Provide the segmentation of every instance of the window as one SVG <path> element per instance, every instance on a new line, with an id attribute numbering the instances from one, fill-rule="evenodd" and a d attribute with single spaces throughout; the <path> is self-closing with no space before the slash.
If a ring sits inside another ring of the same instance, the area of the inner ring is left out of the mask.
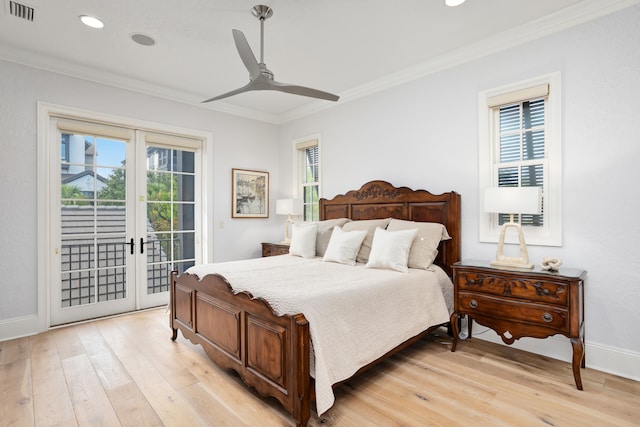
<path id="1" fill-rule="evenodd" d="M 502 88 L 481 92 L 479 98 L 479 108 L 480 208 L 480 241 L 496 243 L 501 225 L 509 220 L 507 212 L 499 214 L 485 213 L 482 208 L 484 189 L 490 187 L 542 187 L 543 201 L 541 215 L 522 215 L 517 219 L 525 229 L 525 236 L 528 244 L 559 246 L 561 242 L 560 189 L 560 154 L 560 79 L 559 72 L 533 80 Z"/>
<path id="2" fill-rule="evenodd" d="M 297 165 L 297 174 L 296 181 L 298 184 L 298 194 L 303 202 L 303 221 L 315 221 L 319 220 L 320 176 L 319 171 L 319 137 L 312 137 L 303 139 L 295 142 L 296 157 Z"/>

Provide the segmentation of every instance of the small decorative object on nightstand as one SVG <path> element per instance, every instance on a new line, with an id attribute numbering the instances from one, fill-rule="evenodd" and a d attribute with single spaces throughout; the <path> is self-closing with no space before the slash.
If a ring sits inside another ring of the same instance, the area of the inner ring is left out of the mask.
<path id="1" fill-rule="evenodd" d="M 538 267 L 530 271 L 510 270 L 494 267 L 487 261 L 468 260 L 453 264 L 454 302 L 454 312 L 451 317 L 451 324 L 453 331 L 453 340 L 451 351 L 455 351 L 459 336 L 458 319 L 463 316 L 469 316 L 468 335 L 471 339 L 471 320 L 495 330 L 506 344 L 511 344 L 521 337 L 545 338 L 557 334 L 562 334 L 570 339 L 573 349 L 572 367 L 576 386 L 581 391 L 582 385 L 580 368 L 585 366 L 584 329 L 584 282 L 586 271 L 579 269 L 562 268 L 557 271 L 545 271 Z"/>
<path id="2" fill-rule="evenodd" d="M 262 242 L 262 256 L 265 257 L 278 255 L 289 254 L 289 244 L 273 243 L 268 243 Z"/>
<path id="3" fill-rule="evenodd" d="M 544 270 L 552 272 L 556 272 L 559 271 L 559 268 L 562 264 L 562 260 L 558 258 L 545 258 L 547 257 L 543 258 L 540 264 L 540 267 Z"/>

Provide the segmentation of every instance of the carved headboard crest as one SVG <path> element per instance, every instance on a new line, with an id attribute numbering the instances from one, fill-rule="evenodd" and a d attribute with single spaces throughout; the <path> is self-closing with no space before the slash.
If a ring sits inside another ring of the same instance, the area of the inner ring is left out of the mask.
<path id="1" fill-rule="evenodd" d="M 354 194 L 354 198 L 359 201 L 365 200 L 370 198 L 374 200 L 380 198 L 385 199 L 389 199 L 394 200 L 399 197 L 401 193 L 400 193 L 399 189 L 395 188 L 390 189 L 381 187 L 379 184 L 373 183 L 368 188 L 364 188 L 355 192 Z"/>

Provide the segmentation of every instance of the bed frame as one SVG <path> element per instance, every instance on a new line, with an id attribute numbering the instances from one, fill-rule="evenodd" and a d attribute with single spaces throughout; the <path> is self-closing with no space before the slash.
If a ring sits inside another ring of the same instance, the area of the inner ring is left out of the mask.
<path id="1" fill-rule="evenodd" d="M 253 297 L 247 292 L 234 294 L 228 281 L 220 275 L 207 275 L 202 281 L 196 275 L 171 273 L 170 326 L 172 330 L 172 340 L 176 340 L 178 329 L 194 344 L 201 344 L 208 356 L 221 367 L 235 370 L 246 384 L 256 389 L 261 395 L 275 397 L 292 416 L 298 427 L 306 426 L 310 416 L 311 403 L 314 399 L 315 390 L 309 367 L 310 346 L 309 323 L 303 314 L 277 316 L 265 300 Z M 406 187 L 397 188 L 384 181 L 371 181 L 360 188 L 329 199 L 319 199 L 320 220 L 346 217 L 355 220 L 392 218 L 424 222 L 439 222 L 445 225 L 452 239 L 441 243 L 435 263 L 439 265 L 451 276 L 451 265 L 460 260 L 460 195 L 454 192 L 435 195 L 423 190 L 412 190 Z M 356 375 L 420 339 L 438 327 L 434 326 L 402 344 L 376 361 L 360 369 Z"/>

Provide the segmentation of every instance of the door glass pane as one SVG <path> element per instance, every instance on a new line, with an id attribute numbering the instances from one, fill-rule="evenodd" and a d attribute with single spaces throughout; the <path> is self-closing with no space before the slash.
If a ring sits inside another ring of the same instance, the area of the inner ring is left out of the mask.
<path id="1" fill-rule="evenodd" d="M 127 262 L 126 229 L 126 187 L 125 162 L 126 142 L 87 135 L 61 134 L 61 145 L 61 249 L 61 307 L 70 307 L 126 297 L 125 267 Z"/>
<path id="2" fill-rule="evenodd" d="M 171 170 L 170 165 L 170 158 L 172 150 L 165 148 L 151 147 L 147 147 L 147 170 L 150 171 L 167 171 Z"/>
<path id="3" fill-rule="evenodd" d="M 61 307 L 63 308 L 93 303 L 95 300 L 95 293 L 93 276 L 91 271 L 77 271 L 69 273 L 63 273 L 61 276 Z"/>
<path id="4" fill-rule="evenodd" d="M 96 164 L 99 166 L 122 167 L 125 165 L 126 155 L 126 144 L 120 141 L 102 138 L 96 138 L 96 145 L 98 154 Z M 108 174 L 103 175 L 107 176 Z"/>
<path id="5" fill-rule="evenodd" d="M 176 205 L 177 215 L 176 219 L 177 221 L 177 231 L 194 230 L 195 225 L 194 216 L 194 211 L 195 207 L 194 204 L 180 204 Z"/>
<path id="6" fill-rule="evenodd" d="M 194 250 L 195 246 L 195 233 L 191 232 L 186 232 L 182 233 L 178 233 L 174 234 L 173 243 L 174 259 L 177 260 L 187 259 L 191 259 L 195 258 L 195 254 Z"/>
<path id="7" fill-rule="evenodd" d="M 95 215 L 96 223 L 96 233 L 116 235 L 120 238 L 119 242 L 124 243 L 126 239 L 126 207 L 125 202 L 97 202 Z"/>
<path id="8" fill-rule="evenodd" d="M 152 294 L 161 292 L 165 292 L 169 290 L 169 280 L 171 269 L 171 263 L 161 263 L 159 264 L 149 264 L 147 267 L 147 294 Z"/>
<path id="9" fill-rule="evenodd" d="M 171 201 L 171 193 L 173 185 L 171 181 L 171 174 L 159 172 L 147 172 L 147 201 Z"/>
<path id="10" fill-rule="evenodd" d="M 88 270 L 94 268 L 95 255 L 94 240 L 91 236 L 78 236 L 76 237 L 63 237 L 61 243 L 61 269 L 63 272 L 70 271 Z"/>
<path id="11" fill-rule="evenodd" d="M 147 204 L 147 227 L 149 231 L 162 232 L 170 232 L 172 229 L 172 219 L 176 217 L 173 211 L 177 207 L 171 203 L 157 203 L 149 201 Z"/>
<path id="12" fill-rule="evenodd" d="M 181 175 L 177 177 L 176 181 L 177 201 L 193 202 L 195 199 L 195 175 Z"/>
<path id="13" fill-rule="evenodd" d="M 147 255 L 147 294 L 168 291 L 169 273 L 175 269 L 183 269 L 188 264 L 193 265 L 195 256 L 195 153 L 190 151 L 148 146 L 147 151 L 147 237 L 144 249 Z"/>
<path id="14" fill-rule="evenodd" d="M 126 201 L 126 172 L 124 168 L 98 168 L 97 192 L 98 191 L 97 199 L 105 200 L 122 201 Z"/>
<path id="15" fill-rule="evenodd" d="M 125 243 L 125 239 L 122 237 L 108 237 L 106 238 L 101 238 L 97 240 L 97 251 L 98 257 L 97 262 L 99 268 L 119 266 L 126 266 L 126 257 L 129 246 Z"/>
<path id="16" fill-rule="evenodd" d="M 125 268 L 108 268 L 106 269 L 100 269 L 97 271 L 98 291 L 98 300 L 99 302 L 112 300 L 126 298 L 127 294 L 125 284 Z"/>
<path id="17" fill-rule="evenodd" d="M 178 172 L 195 173 L 195 153 L 193 152 L 177 150 L 174 150 L 174 164 L 172 170 Z"/>

